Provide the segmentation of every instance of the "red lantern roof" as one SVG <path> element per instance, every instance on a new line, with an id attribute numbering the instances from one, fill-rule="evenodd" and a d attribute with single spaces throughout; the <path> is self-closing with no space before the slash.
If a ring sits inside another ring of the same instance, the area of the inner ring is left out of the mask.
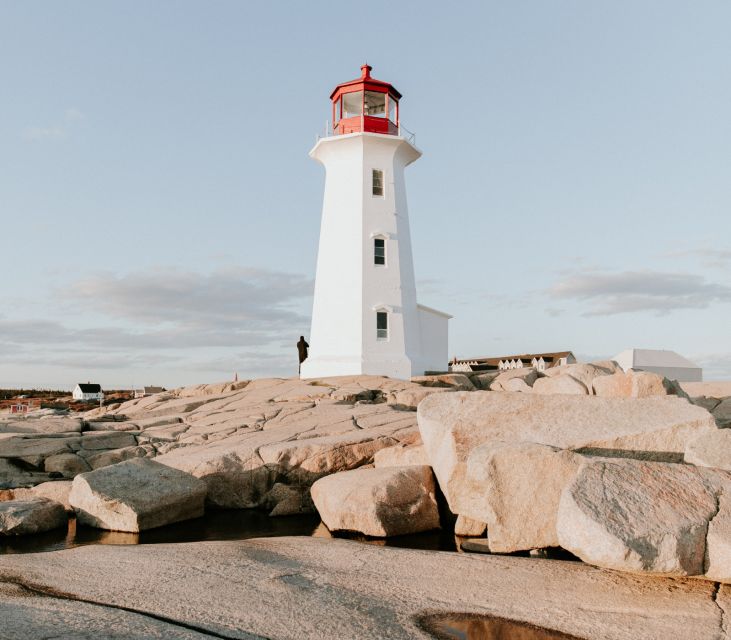
<path id="1" fill-rule="evenodd" d="M 364 132 L 399 135 L 399 101 L 401 94 L 389 83 L 372 78 L 370 74 L 372 67 L 366 64 L 361 67 L 361 77 L 338 85 L 331 93 L 333 132 L 336 135 Z"/>
<path id="2" fill-rule="evenodd" d="M 372 66 L 365 64 L 361 66 L 361 75 L 359 78 L 337 85 L 330 96 L 331 100 L 335 98 L 337 93 L 343 93 L 363 89 L 391 93 L 398 101 L 402 96 L 399 91 L 391 84 L 371 77 Z"/>

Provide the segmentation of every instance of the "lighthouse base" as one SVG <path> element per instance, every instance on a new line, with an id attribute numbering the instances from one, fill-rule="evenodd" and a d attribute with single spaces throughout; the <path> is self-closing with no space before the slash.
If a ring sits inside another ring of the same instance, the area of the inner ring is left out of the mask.
<path id="1" fill-rule="evenodd" d="M 379 375 L 397 379 L 408 380 L 415 375 L 421 375 L 424 371 L 414 371 L 411 360 L 405 357 L 389 359 L 371 359 L 365 360 L 358 358 L 328 357 L 315 357 L 307 359 L 302 365 L 300 378 L 305 379 L 313 379 L 338 376 L 369 375 Z"/>

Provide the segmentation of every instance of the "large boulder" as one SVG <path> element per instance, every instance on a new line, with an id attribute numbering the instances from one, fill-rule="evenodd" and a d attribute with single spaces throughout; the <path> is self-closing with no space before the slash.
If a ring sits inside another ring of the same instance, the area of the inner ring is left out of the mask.
<path id="1" fill-rule="evenodd" d="M 69 502 L 69 497 L 72 484 L 72 480 L 59 480 L 57 481 L 50 481 L 41 483 L 29 490 L 33 495 L 33 497 L 41 497 L 50 499 L 63 505 L 66 510 L 74 512 Z"/>
<path id="2" fill-rule="evenodd" d="M 86 460 L 74 453 L 67 453 L 62 453 L 50 456 L 44 460 L 44 467 L 45 471 L 50 473 L 54 472 L 59 473 L 64 477 L 68 478 L 72 478 L 81 473 L 92 470 Z"/>
<path id="3" fill-rule="evenodd" d="M 150 445 L 144 446 L 135 446 L 125 447 L 108 451 L 103 451 L 90 456 L 86 460 L 92 469 L 98 469 L 131 459 L 154 456 L 154 448 Z"/>
<path id="4" fill-rule="evenodd" d="M 562 492 L 575 475 L 584 457 L 569 451 L 532 443 L 515 443 L 493 442 L 478 446 L 468 458 L 466 483 L 467 493 L 461 504 L 460 516 L 487 523 L 489 548 L 493 552 L 509 553 L 517 551 L 560 546 L 555 524 Z"/>
<path id="5" fill-rule="evenodd" d="M 727 428 L 731 427 L 731 396 L 722 400 L 713 410 L 713 415 L 717 423 L 720 428 Z"/>
<path id="6" fill-rule="evenodd" d="M 688 441 L 704 429 L 716 429 L 713 417 L 705 410 L 677 397 L 627 398 L 601 398 L 586 396 L 524 394 L 483 392 L 458 392 L 428 397 L 421 403 L 417 412 L 418 424 L 430 463 L 453 513 L 465 513 L 472 490 L 466 480 L 467 461 L 471 453 L 481 445 L 493 442 L 528 442 L 600 455 L 643 457 L 670 460 L 681 460 Z"/>
<path id="7" fill-rule="evenodd" d="M 311 493 L 316 508 L 326 526 L 332 531 L 352 531 L 375 537 L 385 537 L 431 530 L 439 527 L 439 515 L 435 495 L 434 479 L 430 468 L 426 466 L 409 466 L 352 470 L 336 474 L 320 479 L 312 485 Z"/>
<path id="8" fill-rule="evenodd" d="M 470 376 L 470 378 L 476 388 L 483 390 L 490 390 L 490 386 L 503 371 L 495 370 L 493 371 L 489 371 L 477 373 Z"/>
<path id="9" fill-rule="evenodd" d="M 718 497 L 718 510 L 715 516 L 709 521 L 706 538 L 705 564 L 704 562 L 705 577 L 711 580 L 726 583 L 731 583 L 731 494 L 722 491 Z"/>
<path id="10" fill-rule="evenodd" d="M 685 462 L 696 466 L 709 467 L 731 471 L 731 430 L 727 429 L 709 430 L 703 432 L 688 442 L 684 456 Z"/>
<path id="11" fill-rule="evenodd" d="M 417 376 L 411 378 L 411 382 L 428 387 L 439 387 L 450 388 L 454 390 L 465 391 L 470 391 L 475 390 L 475 386 L 467 375 L 460 373 L 445 374 Z"/>
<path id="12" fill-rule="evenodd" d="M 595 377 L 592 382 L 592 388 L 595 395 L 607 398 L 642 398 L 656 396 L 674 395 L 687 398 L 687 395 L 676 381 L 669 380 L 655 373 L 630 369 L 626 371 L 609 375 Z"/>
<path id="13" fill-rule="evenodd" d="M 147 459 L 134 459 L 77 476 L 74 480 L 69 498 L 70 503 L 76 511 L 79 522 L 98 528 L 131 532 L 136 532 L 202 516 L 204 512 L 206 486 L 204 482 L 188 474 Z"/>
<path id="14" fill-rule="evenodd" d="M 23 535 L 45 532 L 66 525 L 68 518 L 63 505 L 47 498 L 39 497 L 31 499 L 5 501 L 0 503 L 0 536 Z"/>
<path id="15" fill-rule="evenodd" d="M 539 378 L 535 381 L 532 388 L 532 392 L 538 394 L 558 394 L 581 395 L 588 395 L 589 392 L 585 384 L 571 375 L 567 373 L 550 377 Z"/>
<path id="16" fill-rule="evenodd" d="M 556 377 L 568 375 L 577 380 L 587 389 L 587 393 L 591 394 L 593 381 L 596 377 L 610 375 L 622 369 L 613 367 L 608 361 L 604 363 L 575 363 L 547 369 L 543 374 L 548 377 Z"/>
<path id="17" fill-rule="evenodd" d="M 731 487 L 731 474 L 719 471 L 708 471 L 687 465 L 624 459 L 620 460 L 589 460 L 582 465 L 574 479 L 563 492 L 558 510 L 557 529 L 560 545 L 586 562 L 602 567 L 624 571 L 672 576 L 700 575 L 704 574 L 704 558 L 708 523 L 718 512 L 718 496 Z"/>
<path id="18" fill-rule="evenodd" d="M 490 384 L 489 389 L 493 391 L 523 391 L 532 386 L 538 378 L 538 372 L 533 368 L 519 368 L 500 372 Z"/>
<path id="19" fill-rule="evenodd" d="M 435 393 L 452 391 L 453 389 L 445 387 L 427 386 L 419 386 L 415 385 L 405 389 L 400 389 L 390 392 L 387 397 L 387 403 L 392 406 L 403 410 L 416 410 L 420 402 L 426 397 Z"/>
<path id="20" fill-rule="evenodd" d="M 487 528 L 486 523 L 468 517 L 460 514 L 455 521 L 454 532 L 456 536 L 467 537 L 477 537 L 484 536 Z"/>
<path id="21" fill-rule="evenodd" d="M 381 449 L 374 454 L 374 464 L 376 468 L 400 466 L 425 465 L 429 464 L 425 449 L 423 444 L 418 444 L 406 446 L 401 444 L 394 446 Z"/>

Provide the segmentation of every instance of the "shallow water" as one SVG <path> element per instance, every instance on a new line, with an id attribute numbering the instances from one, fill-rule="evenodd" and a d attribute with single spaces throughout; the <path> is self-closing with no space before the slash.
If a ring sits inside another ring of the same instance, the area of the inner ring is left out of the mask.
<path id="1" fill-rule="evenodd" d="M 332 537 L 317 515 L 306 515 L 279 517 L 272 517 L 254 510 L 209 511 L 204 517 L 145 531 L 138 534 L 108 531 L 78 525 L 75 519 L 71 519 L 67 528 L 29 536 L 9 537 L 0 537 L 0 554 L 32 553 L 62 550 L 84 545 L 100 544 L 130 545 L 225 540 L 239 540 L 261 537 L 298 536 Z M 362 536 L 346 536 L 351 539 L 369 544 L 431 550 L 456 551 L 454 535 L 445 531 L 434 531 L 418 534 L 394 537 L 387 540 L 369 538 Z"/>
<path id="2" fill-rule="evenodd" d="M 526 623 L 485 615 L 451 613 L 449 614 L 437 614 L 423 617 L 419 622 L 424 629 L 442 640 L 583 640 L 579 637 L 552 630 L 539 627 Z"/>

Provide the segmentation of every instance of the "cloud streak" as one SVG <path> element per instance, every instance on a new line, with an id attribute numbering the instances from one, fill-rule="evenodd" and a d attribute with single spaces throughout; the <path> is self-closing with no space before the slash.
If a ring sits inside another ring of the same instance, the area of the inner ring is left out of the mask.
<path id="1" fill-rule="evenodd" d="M 116 318 L 122 318 L 145 324 L 171 323 L 183 328 L 216 332 L 223 328 L 246 326 L 251 331 L 269 330 L 301 322 L 303 318 L 296 308 L 302 300 L 311 296 L 313 285 L 311 280 L 300 275 L 250 268 L 233 268 L 218 270 L 209 274 L 186 272 L 175 269 L 163 268 L 118 276 L 110 273 L 102 273 L 78 282 L 61 292 L 63 296 L 82 304 L 86 307 Z"/>
<path id="2" fill-rule="evenodd" d="M 99 273 L 79 281 L 58 292 L 59 297 L 72 303 L 72 310 L 82 310 L 88 327 L 75 326 L 70 315 L 66 320 L 0 318 L 0 353 L 5 364 L 50 366 L 86 370 L 140 369 L 168 365 L 187 370 L 243 370 L 246 366 L 259 365 L 291 373 L 290 358 L 283 355 L 283 345 L 293 344 L 310 320 L 303 310 L 312 294 L 312 281 L 304 276 L 260 269 L 230 268 L 203 274 L 173 269 L 161 268 L 124 274 Z"/>
<path id="3" fill-rule="evenodd" d="M 664 313 L 682 309 L 704 309 L 713 304 L 731 302 L 731 286 L 708 281 L 701 276 L 687 273 L 670 273 L 647 270 L 616 272 L 596 271 L 569 274 L 557 282 L 545 292 L 550 298 L 588 302 L 591 306 L 584 316 L 607 316 L 625 313 L 646 312 Z"/>
<path id="4" fill-rule="evenodd" d="M 58 141 L 66 138 L 70 135 L 73 124 L 81 121 L 85 119 L 85 115 L 79 110 L 73 107 L 65 110 L 61 123 L 59 123 L 49 126 L 30 126 L 25 128 L 22 133 L 24 138 L 33 141 L 49 141 L 53 140 Z"/>

